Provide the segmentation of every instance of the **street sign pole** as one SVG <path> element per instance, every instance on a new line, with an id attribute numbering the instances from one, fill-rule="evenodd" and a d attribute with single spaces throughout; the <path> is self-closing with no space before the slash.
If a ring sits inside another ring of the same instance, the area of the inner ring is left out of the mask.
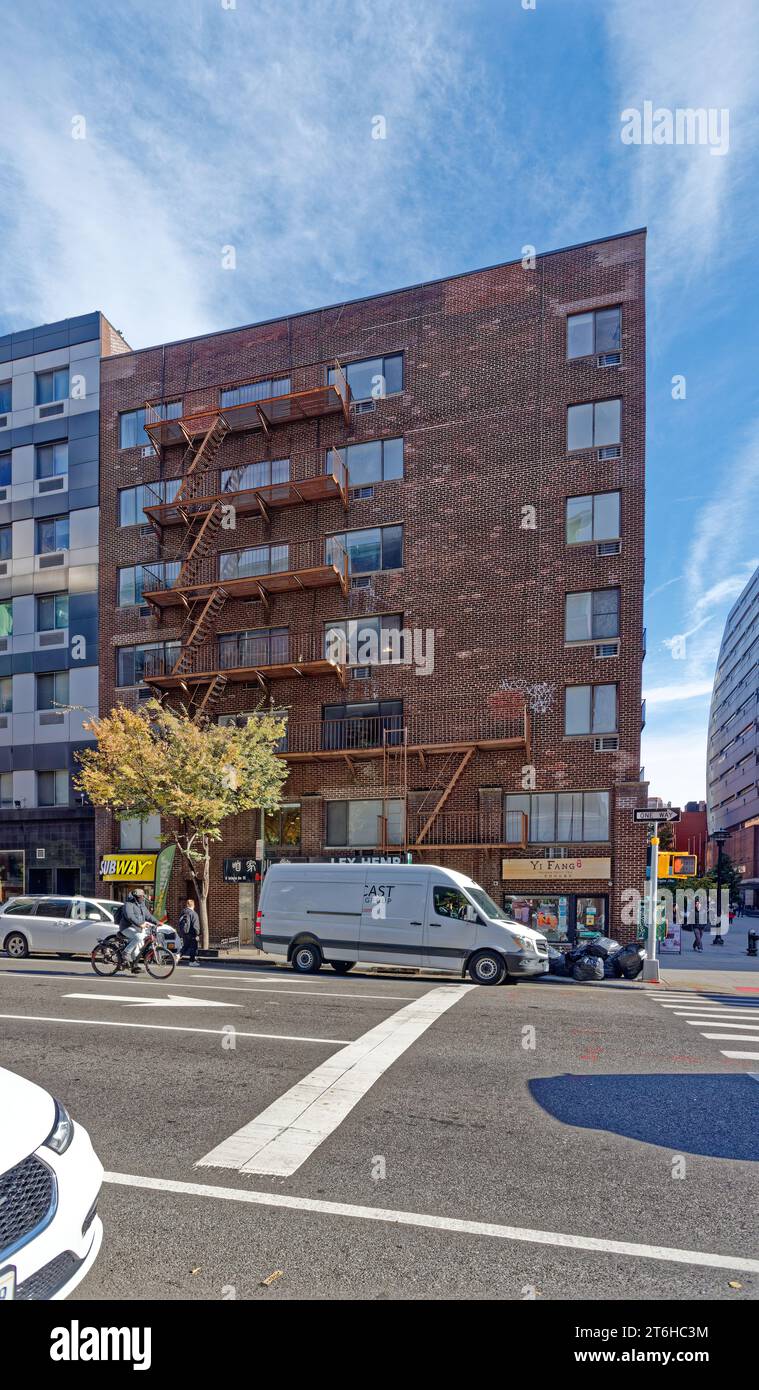
<path id="1" fill-rule="evenodd" d="M 656 914 L 658 890 L 658 854 L 659 844 L 658 827 L 654 824 L 651 845 L 650 895 L 649 900 L 647 956 L 643 964 L 643 980 L 649 982 L 660 982 L 659 964 L 656 954 Z"/>

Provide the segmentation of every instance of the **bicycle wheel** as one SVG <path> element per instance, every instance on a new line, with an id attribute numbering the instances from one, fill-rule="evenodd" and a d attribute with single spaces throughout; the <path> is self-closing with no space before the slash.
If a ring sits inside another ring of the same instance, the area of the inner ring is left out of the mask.
<path id="1" fill-rule="evenodd" d="M 146 955 L 144 961 L 147 972 L 156 979 L 168 979 L 175 969 L 175 960 L 173 955 L 168 949 L 161 947 L 151 949 Z"/>
<path id="2" fill-rule="evenodd" d="M 120 956 L 117 948 L 107 943 L 101 943 L 93 949 L 90 959 L 93 969 L 99 976 L 111 976 L 118 972 L 120 961 Z"/>

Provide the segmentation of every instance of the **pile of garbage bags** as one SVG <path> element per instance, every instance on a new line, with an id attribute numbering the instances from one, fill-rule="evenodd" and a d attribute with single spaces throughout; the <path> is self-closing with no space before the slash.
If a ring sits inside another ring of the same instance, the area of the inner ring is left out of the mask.
<path id="1" fill-rule="evenodd" d="M 608 937 L 599 935 L 594 938 L 583 940 L 566 951 L 560 951 L 553 945 L 549 943 L 549 970 L 552 974 L 568 976 L 580 982 L 598 981 L 609 978 L 635 979 L 642 970 L 645 949 L 642 943 L 634 942 L 624 946 L 619 942 Z"/>

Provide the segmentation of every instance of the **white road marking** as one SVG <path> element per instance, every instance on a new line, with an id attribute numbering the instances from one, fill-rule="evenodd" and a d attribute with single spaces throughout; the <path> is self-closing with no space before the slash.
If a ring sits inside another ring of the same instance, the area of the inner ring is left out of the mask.
<path id="1" fill-rule="evenodd" d="M 403 1002 L 409 996 L 397 994 L 390 995 L 366 993 L 361 990 L 350 991 L 346 990 L 292 988 L 289 976 L 281 981 L 285 988 L 278 990 L 271 989 L 269 985 L 229 986 L 217 982 L 209 983 L 194 983 L 186 979 L 183 972 L 180 982 L 174 981 L 173 988 L 208 989 L 217 992 L 260 992 L 338 998 L 353 1002 L 367 999 L 388 1002 Z M 94 991 L 101 982 L 97 977 L 68 975 L 64 978 L 54 972 L 40 972 L 34 975 L 17 973 L 14 979 L 36 985 L 49 976 L 50 982 L 64 985 L 76 978 L 78 982 L 91 985 Z M 115 986 L 128 990 L 135 987 L 134 978 L 115 978 L 108 979 L 108 988 Z M 167 982 L 157 980 L 151 983 L 151 990 Z M 0 972 L 0 978 L 10 978 L 12 972 Z M 249 972 L 238 972 L 244 977 L 250 978 Z M 94 997 L 89 994 L 75 997 Z"/>
<path id="2" fill-rule="evenodd" d="M 759 1043 L 759 1033 L 750 1034 L 748 1035 L 740 1033 L 718 1033 L 706 1032 L 701 1035 L 707 1039 L 740 1041 L 744 1043 Z"/>
<path id="3" fill-rule="evenodd" d="M 722 1022 L 726 1026 L 755 1031 L 759 1028 L 759 1023 L 742 1023 L 733 1018 L 729 1017 L 722 1020 L 718 1018 L 688 1018 L 683 1020 L 690 1026 L 695 1026 L 700 1028 L 712 1026 L 717 1026 Z"/>
<path id="4" fill-rule="evenodd" d="M 405 1211 L 333 1202 L 278 1193 L 256 1191 L 111 1172 L 105 1172 L 104 1183 L 193 1197 L 203 1197 L 319 1214 L 434 1229 L 446 1232 L 603 1253 L 608 1253 L 675 1263 L 755 1273 L 759 1273 L 759 1260 L 684 1249 L 561 1233 Z"/>
<path id="5" fill-rule="evenodd" d="M 139 996 L 133 997 L 118 995 L 86 993 L 69 993 L 62 997 L 69 999 L 83 999 L 93 1002 L 99 1003 L 103 1001 L 120 1003 L 126 1007 L 184 1007 L 239 1008 L 243 1006 L 238 1004 L 200 999 L 188 998 L 172 994 L 164 997 L 160 996 L 149 997 Z"/>
<path id="6" fill-rule="evenodd" d="M 734 1059 L 745 1059 L 759 1061 L 759 1052 L 730 1051 L 722 1050 L 722 1055 Z"/>
<path id="7" fill-rule="evenodd" d="M 199 1160 L 196 1166 L 216 1166 L 246 1172 L 290 1177 L 314 1151 L 334 1131 L 380 1077 L 445 1011 L 476 986 L 460 985 L 455 987 L 433 988 L 421 998 L 412 1001 L 311 1072 L 270 1105 L 262 1113 Z"/>
<path id="8" fill-rule="evenodd" d="M 0 1019 L 23 1021 L 39 1021 L 87 1026 L 97 1026 L 220 1035 L 225 1035 L 225 1029 L 216 1029 L 174 1025 L 163 1025 L 121 1020 L 99 1020 L 56 1017 L 52 1016 L 22 1015 L 2 1013 Z M 235 1027 L 234 1031 L 235 1037 L 241 1037 L 345 1046 L 350 1044 L 350 1040 L 341 1039 L 264 1033 L 243 1031 Z"/>

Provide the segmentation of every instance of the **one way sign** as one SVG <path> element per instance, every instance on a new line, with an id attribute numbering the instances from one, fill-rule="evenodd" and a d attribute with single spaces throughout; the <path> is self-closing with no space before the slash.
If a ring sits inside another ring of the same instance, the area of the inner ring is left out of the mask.
<path id="1" fill-rule="evenodd" d="M 673 807 L 663 807 L 661 808 L 646 808 L 634 810 L 633 817 L 635 822 L 640 823 L 644 822 L 658 824 L 664 823 L 679 822 L 681 818 L 681 809 Z"/>

